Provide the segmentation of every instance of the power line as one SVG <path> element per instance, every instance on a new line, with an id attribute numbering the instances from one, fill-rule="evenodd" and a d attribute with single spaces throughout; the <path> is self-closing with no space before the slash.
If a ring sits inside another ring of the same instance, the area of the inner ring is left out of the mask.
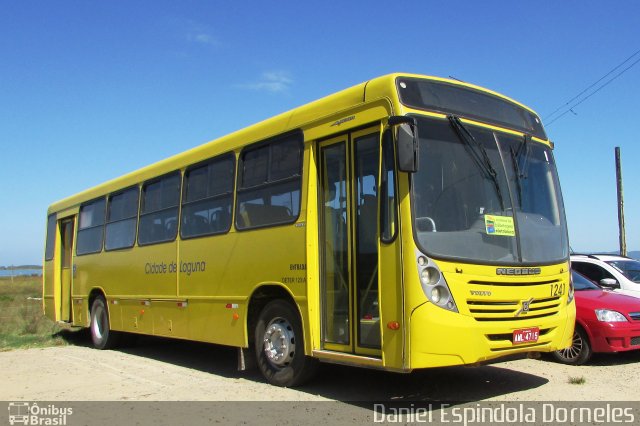
<path id="1" fill-rule="evenodd" d="M 553 116 L 556 112 L 563 108 L 586 92 L 615 71 L 615 70 L 619 68 L 640 52 L 640 50 L 638 50 L 629 57 L 622 62 L 607 73 L 602 77 L 575 96 L 559 107 L 551 113 L 543 118 L 543 120 L 546 120 Z"/>
<path id="2" fill-rule="evenodd" d="M 564 108 L 568 107 L 568 109 L 561 114 L 545 124 L 548 126 L 570 112 L 574 113 L 572 109 L 581 104 L 603 88 L 608 85 L 627 71 L 638 63 L 640 59 L 637 60 L 600 86 L 585 97 L 576 103 L 570 104 L 594 87 L 603 80 L 609 76 L 640 53 L 640 49 L 631 55 L 600 78 L 575 96 L 557 108 L 550 114 L 543 118 L 543 120 L 547 120 L 556 114 L 556 113 Z"/>
<path id="3" fill-rule="evenodd" d="M 616 75 L 587 96 L 571 106 L 568 110 L 563 113 L 547 123 L 546 124 L 547 127 L 565 115 L 570 112 L 577 114 L 573 110 L 576 106 L 580 105 L 616 79 L 639 62 L 640 62 L 640 58 L 639 58 L 629 66 Z"/>

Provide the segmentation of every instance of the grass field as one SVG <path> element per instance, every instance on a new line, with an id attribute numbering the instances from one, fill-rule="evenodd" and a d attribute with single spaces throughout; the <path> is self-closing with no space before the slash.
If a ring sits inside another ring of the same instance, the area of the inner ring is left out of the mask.
<path id="1" fill-rule="evenodd" d="M 62 331 L 56 324 L 43 315 L 42 304 L 42 292 L 41 283 L 42 277 L 16 277 L 12 278 L 0 278 L 0 351 L 4 351 L 17 348 L 24 348 L 63 345 L 67 344 Z"/>

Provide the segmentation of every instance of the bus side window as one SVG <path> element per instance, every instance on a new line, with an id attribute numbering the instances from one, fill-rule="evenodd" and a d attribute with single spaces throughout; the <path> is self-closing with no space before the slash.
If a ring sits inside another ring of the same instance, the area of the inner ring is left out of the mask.
<path id="1" fill-rule="evenodd" d="M 380 210 L 380 217 L 381 223 L 380 228 L 381 238 L 383 242 L 390 242 L 395 238 L 397 226 L 397 217 L 395 181 L 395 163 L 393 147 L 393 142 L 391 137 L 391 133 L 388 129 L 384 135 L 382 143 L 382 163 L 380 193 L 381 199 Z"/>
<path id="2" fill-rule="evenodd" d="M 133 247 L 135 240 L 136 225 L 138 212 L 138 203 L 139 191 L 138 187 L 135 187 L 109 196 L 109 201 L 107 209 L 107 223 L 105 229 L 105 250 L 113 250 Z"/>
<path id="3" fill-rule="evenodd" d="M 182 214 L 180 234 L 182 238 L 187 238 L 226 232 L 231 228 L 231 210 L 233 195 L 233 188 L 235 165 L 235 158 L 233 154 L 226 154 L 206 163 L 190 167 L 185 173 L 184 190 L 182 205 Z"/>
<path id="4" fill-rule="evenodd" d="M 142 189 L 142 199 L 138 233 L 138 244 L 144 245 L 175 240 L 177 233 L 177 219 L 180 194 L 180 175 L 178 171 L 160 178 L 144 183 Z"/>
<path id="5" fill-rule="evenodd" d="M 290 223 L 296 220 L 300 211 L 301 176 L 302 154 L 302 134 L 298 132 L 274 140 L 268 143 L 250 147 L 241 153 L 241 162 L 237 204 L 236 226 L 239 230 Z"/>
<path id="6" fill-rule="evenodd" d="M 52 214 L 48 216 L 47 223 L 47 230 L 45 252 L 45 261 L 52 260 L 54 258 L 55 242 L 56 232 L 57 218 L 57 214 Z"/>
<path id="7" fill-rule="evenodd" d="M 102 250 L 104 232 L 105 212 L 105 198 L 101 198 L 84 204 L 80 207 L 79 224 L 76 245 L 76 251 L 77 255 L 96 253 Z"/>

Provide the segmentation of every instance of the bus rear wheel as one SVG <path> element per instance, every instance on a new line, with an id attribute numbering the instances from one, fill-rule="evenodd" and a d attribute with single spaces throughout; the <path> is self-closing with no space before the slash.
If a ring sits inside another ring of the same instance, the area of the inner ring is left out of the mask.
<path id="1" fill-rule="evenodd" d="M 255 331 L 255 344 L 257 365 L 264 376 L 271 384 L 286 387 L 292 387 L 300 385 L 309 380 L 317 370 L 317 360 L 305 355 L 302 328 L 298 313 L 292 305 L 282 300 L 275 300 L 265 306 L 259 316 Z"/>
<path id="2" fill-rule="evenodd" d="M 90 326 L 92 341 L 95 348 L 100 349 L 110 349 L 114 347 L 118 344 L 120 337 L 120 333 L 110 330 L 109 316 L 105 299 L 102 297 L 97 297 L 94 301 L 91 308 L 91 317 Z"/>

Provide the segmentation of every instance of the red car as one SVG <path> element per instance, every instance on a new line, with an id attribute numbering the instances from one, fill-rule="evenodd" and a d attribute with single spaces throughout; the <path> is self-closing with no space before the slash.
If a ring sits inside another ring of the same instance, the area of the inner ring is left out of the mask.
<path id="1" fill-rule="evenodd" d="M 576 271 L 572 271 L 572 278 L 575 292 L 576 310 L 576 322 L 572 346 L 566 349 L 554 352 L 554 356 L 558 361 L 568 364 L 580 365 L 588 361 L 594 352 L 617 352 L 640 349 L 640 298 L 618 294 L 601 288 L 587 278 Z"/>

